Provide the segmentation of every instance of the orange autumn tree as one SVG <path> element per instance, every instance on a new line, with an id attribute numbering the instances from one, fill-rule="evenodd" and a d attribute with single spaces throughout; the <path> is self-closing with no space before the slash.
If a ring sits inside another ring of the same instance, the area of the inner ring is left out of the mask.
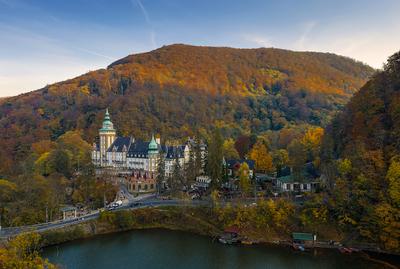
<path id="1" fill-rule="evenodd" d="M 269 153 L 265 144 L 260 141 L 259 141 L 255 143 L 249 154 L 251 159 L 255 161 L 256 168 L 258 171 L 267 172 L 272 172 L 273 170 L 273 162 L 272 157 Z"/>

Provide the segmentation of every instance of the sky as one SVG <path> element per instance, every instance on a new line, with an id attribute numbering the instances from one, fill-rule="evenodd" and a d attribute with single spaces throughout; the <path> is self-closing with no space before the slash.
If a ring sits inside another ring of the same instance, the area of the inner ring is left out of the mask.
<path id="1" fill-rule="evenodd" d="M 274 47 L 302 51 L 330 52 L 350 57 L 368 64 L 376 68 L 381 68 L 387 57 L 400 49 L 400 0 L 216 0 L 30 0 L 0 0 L 0 97 L 11 96 L 41 88 L 48 84 L 72 78 L 87 72 L 105 67 L 114 61 L 130 54 L 149 51 L 168 44 L 181 43 L 196 45 L 221 46 L 245 48 Z"/>

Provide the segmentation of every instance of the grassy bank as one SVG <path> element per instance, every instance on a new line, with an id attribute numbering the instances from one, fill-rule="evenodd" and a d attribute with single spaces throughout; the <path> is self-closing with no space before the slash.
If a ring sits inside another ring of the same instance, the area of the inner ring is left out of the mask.
<path id="1" fill-rule="evenodd" d="M 98 219 L 66 227 L 59 229 L 51 230 L 41 233 L 43 246 L 53 245 L 77 239 L 86 238 L 101 234 L 111 233 L 136 229 L 142 229 L 161 228 L 175 230 L 185 231 L 208 236 L 217 236 L 222 232 L 223 228 L 209 217 L 210 209 L 206 208 L 190 207 L 185 208 L 171 207 L 164 207 L 160 208 L 152 208 L 110 212 L 103 212 Z"/>

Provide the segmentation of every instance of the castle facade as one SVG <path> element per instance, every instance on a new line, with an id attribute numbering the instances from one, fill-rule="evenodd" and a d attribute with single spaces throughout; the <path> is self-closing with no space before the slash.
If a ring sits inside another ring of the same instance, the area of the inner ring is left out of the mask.
<path id="1" fill-rule="evenodd" d="M 167 177 L 172 175 L 174 165 L 177 160 L 182 168 L 189 160 L 190 152 L 193 148 L 194 141 L 190 139 L 184 144 L 175 146 L 163 145 L 160 138 L 155 139 L 154 134 L 149 142 L 129 137 L 120 137 L 116 135 L 116 130 L 111 120 L 107 108 L 101 129 L 99 129 L 99 143 L 93 143 L 92 158 L 93 164 L 98 168 L 112 168 L 118 171 L 141 171 L 153 173 L 157 172 L 160 158 L 163 154 L 165 166 L 164 170 Z M 202 142 L 199 146 L 201 151 L 202 158 L 204 159 L 206 147 Z"/>

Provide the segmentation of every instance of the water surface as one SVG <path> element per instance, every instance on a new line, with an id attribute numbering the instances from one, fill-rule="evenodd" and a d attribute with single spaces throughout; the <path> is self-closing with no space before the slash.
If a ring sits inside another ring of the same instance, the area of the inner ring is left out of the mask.
<path id="1" fill-rule="evenodd" d="M 358 256 L 341 254 L 336 250 L 321 250 L 304 253 L 297 252 L 285 247 L 273 246 L 229 246 L 214 242 L 208 237 L 200 236 L 189 233 L 156 229 L 158 230 L 140 230 L 104 235 L 88 239 L 69 242 L 61 245 L 46 248 L 42 255 L 54 263 L 61 264 L 62 268 L 75 269 L 126 269 L 130 268 L 157 269 L 171 268 L 178 269 L 198 269 L 202 268 L 229 269 L 241 268 L 252 269 L 332 269 L 375 269 L 382 268 L 382 265 L 378 265 L 365 260 Z"/>

